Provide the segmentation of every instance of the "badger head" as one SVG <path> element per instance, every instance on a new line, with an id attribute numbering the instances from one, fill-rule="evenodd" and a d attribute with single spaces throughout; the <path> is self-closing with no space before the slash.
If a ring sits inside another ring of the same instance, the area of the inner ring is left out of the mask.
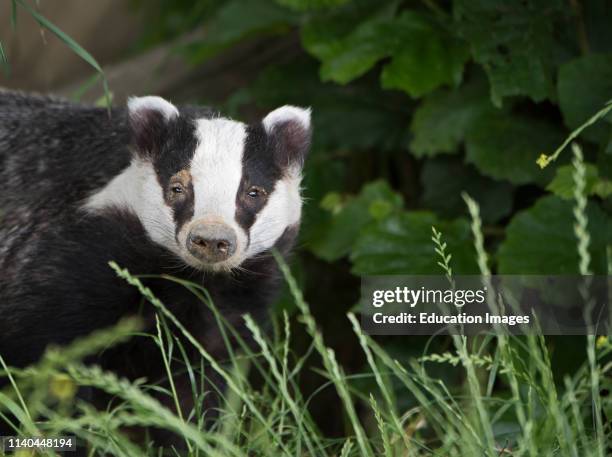
<path id="1" fill-rule="evenodd" d="M 309 147 L 311 132 L 309 110 L 286 105 L 269 113 L 261 122 L 250 125 L 219 117 L 198 117 L 193 110 L 180 110 L 160 97 L 130 98 L 128 105 L 128 117 L 132 138 L 131 146 L 133 157 L 130 166 L 87 202 L 89 209 L 111 205 L 126 207 L 138 216 L 151 240 L 171 251 L 188 265 L 201 270 L 228 271 L 276 245 L 287 233 L 296 233 L 301 213 L 300 181 L 303 163 Z"/>

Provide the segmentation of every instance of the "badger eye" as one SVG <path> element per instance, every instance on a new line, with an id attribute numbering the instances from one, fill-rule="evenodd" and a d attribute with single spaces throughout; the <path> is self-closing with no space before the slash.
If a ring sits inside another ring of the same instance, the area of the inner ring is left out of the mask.
<path id="1" fill-rule="evenodd" d="M 175 194 L 182 194 L 184 191 L 183 187 L 179 184 L 173 184 L 171 187 L 171 191 Z"/>
<path id="2" fill-rule="evenodd" d="M 254 198 L 260 197 L 265 195 L 265 191 L 262 189 L 258 187 L 252 187 L 248 190 L 247 194 L 249 197 Z"/>

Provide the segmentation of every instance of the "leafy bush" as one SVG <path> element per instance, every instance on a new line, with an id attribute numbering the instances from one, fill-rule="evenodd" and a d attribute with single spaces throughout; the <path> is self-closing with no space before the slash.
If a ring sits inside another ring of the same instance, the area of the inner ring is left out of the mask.
<path id="1" fill-rule="evenodd" d="M 268 109 L 285 102 L 313 106 L 315 130 L 314 151 L 305 174 L 308 203 L 303 245 L 318 257 L 331 262 L 347 255 L 355 273 L 398 272 L 431 272 L 431 265 L 418 260 L 433 220 L 449 224 L 448 243 L 464 244 L 465 209 L 459 193 L 466 190 L 481 205 L 488 245 L 493 249 L 493 270 L 508 273 L 533 273 L 576 272 L 576 264 L 546 254 L 573 252 L 572 236 L 561 236 L 572 224 L 566 200 L 571 192 L 566 156 L 542 169 L 535 163 L 542 153 L 550 156 L 572 129 L 579 127 L 612 98 L 612 30 L 608 26 L 612 13 L 605 1 L 593 0 L 578 2 L 528 0 L 468 1 L 285 0 L 229 0 L 199 22 L 207 37 L 185 51 L 195 64 L 242 41 L 272 36 L 283 41 L 298 32 L 302 51 L 264 66 L 250 86 L 242 89 L 227 104 L 233 111 L 245 105 Z M 610 242 L 608 203 L 612 172 L 612 116 L 584 130 L 580 139 L 586 154 L 592 209 L 591 229 L 600 235 L 592 249 L 600 254 Z M 167 29 L 171 17 L 185 17 L 196 2 L 160 2 L 167 14 L 151 24 L 150 30 Z M 469 248 L 456 251 L 456 273 L 474 272 Z M 542 220 L 546 234 L 527 224 L 529 220 Z M 605 258 L 595 264 L 596 272 L 605 273 Z M 415 258 L 395 255 L 397 246 Z M 398 203 L 403 198 L 410 210 Z M 393 244 L 386 243 L 393 232 Z M 547 244 L 545 252 L 536 247 Z"/>
<path id="2" fill-rule="evenodd" d="M 300 45 L 261 68 L 250 85 L 239 90 L 226 104 L 226 110 L 240 117 L 241 108 L 257 106 L 263 112 L 284 103 L 313 106 L 315 142 L 304 176 L 307 200 L 302 236 L 302 252 L 309 251 L 317 260 L 302 254 L 303 287 L 323 328 L 334 326 L 325 339 L 339 351 L 355 344 L 347 332 L 337 329 L 337 314 L 358 297 L 342 290 L 358 287 L 346 274 L 441 273 L 430 237 L 433 225 L 443 234 L 455 274 L 477 273 L 483 270 L 508 274 L 579 274 L 588 257 L 589 271 L 605 275 L 611 263 L 610 197 L 612 180 L 612 45 L 612 9 L 605 1 L 483 0 L 413 1 L 339 0 L 229 0 L 200 23 L 206 38 L 182 51 L 195 65 L 243 41 L 292 41 L 297 34 Z M 471 438 L 461 434 L 462 452 L 439 442 L 433 446 L 441 455 L 477 455 L 491 452 L 492 442 L 499 443 L 506 430 L 529 430 L 523 441 L 509 431 L 512 452 L 518 455 L 550 454 L 556 445 L 562 455 L 604 454 L 603 444 L 575 446 L 579 435 L 592 437 L 593 423 L 570 439 L 565 425 L 549 423 L 530 435 L 547 414 L 525 417 L 525 373 L 535 373 L 520 363 L 549 366 L 536 377 L 541 384 L 526 389 L 540 392 L 537 408 L 548 404 L 550 418 L 561 414 L 565 400 L 547 398 L 550 389 L 572 397 L 572 386 L 566 382 L 585 369 L 583 362 L 588 357 L 592 373 L 600 373 L 593 360 L 594 338 L 586 339 L 586 352 L 579 350 L 564 358 L 569 338 L 506 342 L 499 340 L 470 347 L 454 340 L 457 360 L 465 370 L 461 383 L 445 370 L 435 372 L 448 398 L 468 387 L 469 422 L 479 444 L 469 445 Z M 413 362 L 420 355 L 444 360 L 445 339 L 428 342 L 418 338 L 385 339 L 385 349 L 410 365 L 410 371 L 433 381 L 431 373 Z M 582 208 L 591 242 L 577 242 L 575 230 L 575 169 L 565 148 L 568 136 L 579 141 L 584 152 L 585 192 L 590 201 Z M 480 400 L 475 376 L 488 376 L 469 364 L 470 357 L 481 357 L 491 349 L 504 368 L 495 374 L 489 373 L 487 391 L 492 397 Z M 479 206 L 484 242 L 477 254 L 462 192 L 470 195 Z M 437 397 L 432 390 L 422 397 L 406 384 L 410 395 L 400 388 L 392 403 L 426 409 Z M 345 355 L 342 364 L 360 372 L 363 361 Z M 440 421 L 439 441 L 447 424 L 454 423 L 451 415 Z M 327 284 L 334 292 L 320 293 L 322 284 Z M 385 391 L 368 385 L 385 399 Z M 391 456 L 382 433 L 382 448 Z M 490 409 L 496 400 L 504 407 Z"/>

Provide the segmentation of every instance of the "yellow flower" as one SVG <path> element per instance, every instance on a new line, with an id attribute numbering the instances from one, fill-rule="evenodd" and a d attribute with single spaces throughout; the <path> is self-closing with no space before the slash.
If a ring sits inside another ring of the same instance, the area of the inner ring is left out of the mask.
<path id="1" fill-rule="evenodd" d="M 77 386 L 69 376 L 64 374 L 57 374 L 51 378 L 49 386 L 49 390 L 51 394 L 58 399 L 62 401 L 68 400 L 74 397 L 77 390 Z"/>
<path id="2" fill-rule="evenodd" d="M 608 344 L 608 337 L 606 336 L 599 336 L 596 341 L 596 347 L 597 349 L 601 349 L 602 348 Z"/>
<path id="3" fill-rule="evenodd" d="M 550 157 L 543 153 L 537 158 L 536 162 L 540 167 L 542 169 L 546 167 L 549 163 Z"/>

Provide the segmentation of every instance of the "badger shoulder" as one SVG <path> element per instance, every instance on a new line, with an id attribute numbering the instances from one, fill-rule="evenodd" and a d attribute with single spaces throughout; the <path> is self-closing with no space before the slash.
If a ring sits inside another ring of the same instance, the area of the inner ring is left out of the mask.
<path id="1" fill-rule="evenodd" d="M 38 207 L 46 201 L 48 208 L 67 208 L 87 195 L 96 188 L 102 186 L 129 164 L 130 156 L 127 147 L 129 137 L 124 109 L 107 110 L 103 108 L 74 103 L 60 98 L 5 91 L 0 91 L 0 178 L 5 189 L 4 197 L 0 203 L 0 210 L 11 211 L 20 208 Z"/>
<path id="2" fill-rule="evenodd" d="M 31 108 L 33 109 L 42 106 L 71 104 L 71 102 L 64 98 L 52 95 L 42 94 L 31 92 L 27 92 L 16 90 L 11 90 L 3 88 L 0 88 L 0 107 L 24 108 L 23 109 Z"/>

